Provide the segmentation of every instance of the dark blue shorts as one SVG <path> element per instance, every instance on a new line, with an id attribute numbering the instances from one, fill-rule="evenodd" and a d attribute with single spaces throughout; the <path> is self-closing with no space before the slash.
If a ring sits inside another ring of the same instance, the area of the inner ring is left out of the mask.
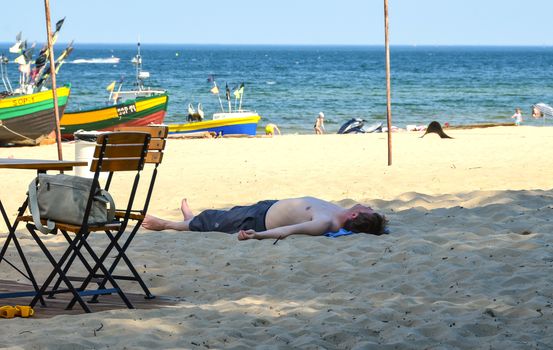
<path id="1" fill-rule="evenodd" d="M 252 229 L 257 232 L 266 231 L 265 221 L 266 215 L 269 209 L 278 200 L 265 200 L 249 206 L 236 206 L 228 210 L 206 210 L 193 218 L 189 224 L 190 231 L 208 232 L 213 231 L 229 233 L 235 233 L 241 230 L 247 230 Z"/>

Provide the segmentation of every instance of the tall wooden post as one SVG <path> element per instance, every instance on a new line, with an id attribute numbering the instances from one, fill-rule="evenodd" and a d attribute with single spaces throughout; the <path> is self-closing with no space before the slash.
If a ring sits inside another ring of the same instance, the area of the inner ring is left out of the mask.
<path id="1" fill-rule="evenodd" d="M 54 112 L 56 124 L 56 139 L 58 151 L 58 159 L 63 160 L 61 141 L 60 120 L 56 83 L 54 51 L 52 45 L 51 24 L 50 13 L 49 0 L 44 0 L 45 8 L 46 23 L 47 33 L 47 41 L 49 54 L 50 64 L 50 71 L 52 86 L 52 90 L 54 106 Z"/>
<path id="2" fill-rule="evenodd" d="M 391 166 L 392 164 L 392 136 L 391 132 L 392 124 L 391 101 L 391 88 L 390 65 L 389 35 L 388 3 L 388 0 L 384 0 L 384 6 L 385 28 L 385 50 L 386 72 L 387 112 L 388 141 L 388 165 Z"/>

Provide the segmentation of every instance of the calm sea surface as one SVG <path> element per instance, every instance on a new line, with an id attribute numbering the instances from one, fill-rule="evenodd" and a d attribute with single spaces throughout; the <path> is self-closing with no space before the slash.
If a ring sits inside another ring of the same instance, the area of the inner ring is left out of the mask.
<path id="1" fill-rule="evenodd" d="M 166 123 L 185 122 L 188 103 L 202 103 L 207 117 L 220 110 L 218 98 L 210 92 L 212 84 L 207 81 L 208 75 L 214 75 L 221 89 L 223 102 L 225 83 L 232 89 L 243 82 L 245 86 L 243 107 L 255 110 L 263 117 L 260 126 L 273 121 L 286 133 L 311 133 L 317 112 L 325 111 L 327 131 L 334 132 L 351 117 L 361 117 L 369 123 L 384 121 L 386 113 L 384 52 L 382 47 L 249 46 L 151 45 L 142 43 L 143 69 L 151 73 L 150 86 L 168 89 L 170 99 Z M 532 103 L 543 102 L 553 104 L 553 47 L 391 47 L 393 124 L 400 127 L 410 124 L 427 124 L 433 120 L 455 124 L 495 122 L 508 122 L 516 107 L 523 108 L 523 115 L 529 116 Z M 59 73 L 58 82 L 73 84 L 68 110 L 96 107 L 104 104 L 108 94 L 105 88 L 110 82 L 124 77 L 125 87 L 130 88 L 134 79 L 134 67 L 130 61 L 136 53 L 136 45 L 76 44 L 73 52 Z M 17 81 L 17 66 L 10 63 L 9 68 L 12 83 Z M 120 64 L 106 63 L 111 56 L 120 58 Z M 7 53 L 8 44 L 0 44 L 0 52 Z M 541 125 L 541 121 L 528 120 L 526 124 Z M 66 45 L 58 43 L 55 50 L 60 51 Z"/>

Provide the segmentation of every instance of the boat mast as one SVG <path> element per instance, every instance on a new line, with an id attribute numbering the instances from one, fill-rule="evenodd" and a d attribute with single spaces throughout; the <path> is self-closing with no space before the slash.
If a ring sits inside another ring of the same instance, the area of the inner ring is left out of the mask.
<path id="1" fill-rule="evenodd" d="M 0 73 L 5 90 L 10 93 L 13 93 L 13 89 L 10 82 L 9 78 L 7 74 L 7 68 L 8 58 L 2 54 L 0 54 Z"/>
<path id="2" fill-rule="evenodd" d="M 226 87 L 226 97 L 228 104 L 228 112 L 231 113 L 232 111 L 232 107 L 230 94 L 230 90 L 227 82 Z"/>
<path id="3" fill-rule="evenodd" d="M 51 77 L 52 93 L 54 105 L 54 109 L 56 132 L 56 137 L 58 152 L 58 159 L 63 160 L 61 141 L 60 120 L 60 112 L 58 106 L 58 99 L 56 85 L 56 79 L 55 64 L 52 37 L 50 19 L 50 11 L 49 0 L 44 0 L 47 32 L 47 42 L 49 54 L 50 62 L 50 73 Z"/>
<path id="4" fill-rule="evenodd" d="M 143 85 L 140 76 L 142 65 L 140 41 L 138 41 L 137 46 L 137 55 L 135 56 L 136 72 L 136 84 L 138 88 L 138 90 L 142 90 L 143 89 Z"/>
<path id="5" fill-rule="evenodd" d="M 243 110 L 242 109 L 242 106 L 243 92 L 244 94 L 243 90 L 243 86 L 242 84 L 240 96 L 239 107 L 239 111 Z"/>
<path id="6" fill-rule="evenodd" d="M 222 113 L 223 112 L 225 112 L 224 109 L 221 98 L 220 99 L 219 89 L 215 81 L 216 80 L 213 80 L 214 88 L 216 89 L 218 98 L 220 105 Z"/>

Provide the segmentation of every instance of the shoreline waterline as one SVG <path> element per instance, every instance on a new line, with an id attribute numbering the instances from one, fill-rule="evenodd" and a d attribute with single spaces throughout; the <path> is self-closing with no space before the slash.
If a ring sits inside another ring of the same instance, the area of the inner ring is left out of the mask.
<path id="1" fill-rule="evenodd" d="M 143 68 L 151 77 L 147 85 L 168 90 L 170 99 L 165 123 L 183 123 L 186 119 L 188 105 L 202 103 L 206 118 L 221 110 L 218 98 L 210 92 L 213 84 L 206 80 L 212 74 L 223 91 L 220 96 L 226 107 L 224 88 L 228 83 L 231 94 L 240 84 L 245 83 L 243 108 L 257 111 L 262 117 L 261 124 L 274 123 L 287 132 L 310 133 L 317 114 L 322 110 L 327 118 L 326 123 L 331 131 L 335 131 L 350 118 L 362 118 L 369 124 L 386 121 L 386 104 L 383 48 L 375 46 L 242 46 L 216 45 L 156 45 L 142 44 Z M 553 104 L 553 95 L 546 83 L 553 80 L 553 47 L 484 46 L 480 47 L 450 46 L 399 46 L 392 49 L 392 110 L 393 124 L 401 128 L 411 124 L 426 125 L 433 120 L 452 125 L 478 123 L 509 122 L 515 108 L 521 108 L 524 117 L 530 116 L 532 104 L 540 102 Z M 71 82 L 72 90 L 67 111 L 101 107 L 107 99 L 106 85 L 123 78 L 125 89 L 133 86 L 135 72 L 131 60 L 136 53 L 136 45 L 89 45 L 76 42 L 74 50 L 59 73 L 59 83 Z M 16 64 L 9 63 L 8 72 L 12 83 L 18 81 Z M 112 56 L 120 59 L 118 64 L 110 63 Z M 527 124 L 535 123 L 527 117 Z M 231 104 L 234 109 L 236 105 L 233 98 Z"/>

